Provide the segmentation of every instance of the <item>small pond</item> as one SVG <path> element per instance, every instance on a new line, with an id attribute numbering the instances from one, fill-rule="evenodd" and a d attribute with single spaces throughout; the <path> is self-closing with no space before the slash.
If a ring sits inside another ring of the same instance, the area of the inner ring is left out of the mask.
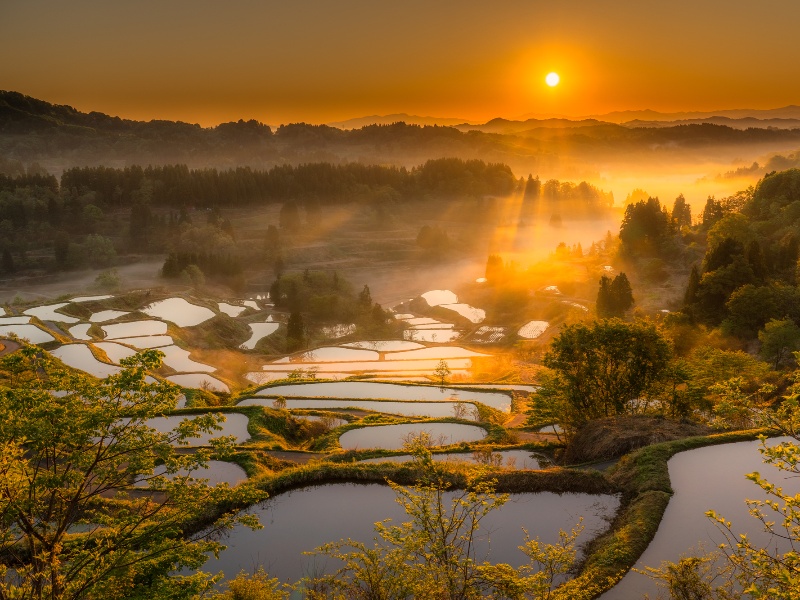
<path id="1" fill-rule="evenodd" d="M 454 324 L 444 323 L 437 322 L 433 324 L 421 324 L 412 326 L 408 329 L 414 330 L 445 329 L 454 329 Z"/>
<path id="2" fill-rule="evenodd" d="M 251 337 L 240 345 L 241 348 L 250 349 L 254 349 L 256 345 L 261 339 L 270 335 L 279 329 L 279 323 L 273 322 L 265 322 L 263 323 L 249 323 L 248 325 L 252 333 Z"/>
<path id="3" fill-rule="evenodd" d="M 520 470 L 536 470 L 542 468 L 539 461 L 539 456 L 527 450 L 503 450 L 492 452 L 492 461 L 499 461 L 499 466 Z M 462 462 L 473 464 L 484 462 L 471 453 L 432 453 L 433 460 L 439 462 Z M 410 454 L 366 459 L 357 462 L 368 463 L 392 462 L 399 463 L 411 461 L 413 457 Z"/>
<path id="4" fill-rule="evenodd" d="M 151 316 L 169 321 L 180 327 L 185 327 L 194 326 L 213 318 L 216 314 L 210 309 L 205 307 L 192 304 L 182 298 L 169 298 L 167 299 L 155 302 L 144 308 L 141 311 Z"/>
<path id="5" fill-rule="evenodd" d="M 323 382 L 273 386 L 258 391 L 256 395 L 273 397 L 280 396 L 288 397 L 363 399 L 376 399 L 418 401 L 445 401 L 455 399 L 467 402 L 479 402 L 505 412 L 510 412 L 510 397 L 502 393 L 473 391 L 447 387 L 443 388 L 436 386 L 405 386 L 398 383 L 352 382 Z"/>
<path id="6" fill-rule="evenodd" d="M 499 342 L 506 334 L 506 327 L 481 326 L 472 336 L 471 339 L 472 343 L 487 344 Z"/>
<path id="7" fill-rule="evenodd" d="M 455 346 L 441 346 L 398 352 L 393 352 L 386 355 L 387 359 L 396 360 L 423 359 L 450 359 L 480 357 L 487 357 L 491 355 Z"/>
<path id="8" fill-rule="evenodd" d="M 146 320 L 141 320 L 102 326 L 102 329 L 105 333 L 107 339 L 127 338 L 143 336 L 162 335 L 167 333 L 167 325 L 164 321 Z"/>
<path id="9" fill-rule="evenodd" d="M 457 303 L 453 304 L 443 304 L 439 306 L 445 309 L 452 310 L 475 324 L 479 323 L 485 320 L 486 314 L 483 309 L 476 308 L 464 303 Z"/>
<path id="10" fill-rule="evenodd" d="M 113 310 L 105 310 L 93 314 L 89 317 L 89 321 L 95 323 L 100 323 L 110 321 L 123 316 L 130 314 L 129 312 Z"/>
<path id="11" fill-rule="evenodd" d="M 449 329 L 440 329 L 416 330 L 405 330 L 403 333 L 405 339 L 409 340 L 436 343 L 448 343 L 460 337 L 462 333 Z"/>
<path id="12" fill-rule="evenodd" d="M 159 348 L 159 350 L 165 354 L 163 361 L 164 364 L 179 372 L 213 372 L 217 368 L 203 363 L 197 362 L 189 358 L 190 352 L 174 345 Z"/>
<path id="13" fill-rule="evenodd" d="M 94 301 L 98 301 L 112 298 L 112 295 L 96 295 L 94 296 L 82 296 L 71 298 L 70 302 L 76 303 Z"/>
<path id="14" fill-rule="evenodd" d="M 380 340 L 378 341 L 361 341 L 343 344 L 344 347 L 348 347 L 373 350 L 381 352 L 391 352 L 413 350 L 425 347 L 418 343 L 401 340 Z"/>
<path id="15" fill-rule="evenodd" d="M 203 468 L 195 469 L 190 472 L 185 469 L 180 469 L 176 473 L 165 476 L 169 479 L 172 479 L 189 475 L 195 479 L 208 479 L 207 484 L 213 486 L 226 482 L 230 486 L 234 486 L 248 479 L 247 475 L 243 468 L 237 464 L 231 462 L 216 460 L 209 460 Z M 157 466 L 154 471 L 154 475 L 162 475 L 166 472 L 164 466 Z M 135 485 L 138 487 L 145 487 L 147 482 L 140 482 Z"/>
<path id="16" fill-rule="evenodd" d="M 439 320 L 427 317 L 416 317 L 412 318 L 403 320 L 407 324 L 411 326 L 441 326 L 444 324 Z"/>
<path id="17" fill-rule="evenodd" d="M 314 571 L 332 572 L 338 566 L 334 561 L 301 554 L 326 543 L 348 538 L 372 544 L 374 523 L 389 518 L 397 524 L 407 521 L 407 515 L 395 501 L 395 493 L 386 485 L 342 483 L 302 488 L 275 496 L 262 505 L 251 509 L 259 518 L 264 528 L 254 531 L 238 525 L 220 540 L 228 547 L 217 559 L 209 559 L 202 568 L 208 572 L 223 571 L 226 577 L 232 577 L 242 570 L 250 572 L 260 566 L 283 582 L 294 582 Z M 482 523 L 478 536 L 477 559 L 520 566 L 528 560 L 517 547 L 524 542 L 523 527 L 544 543 L 557 543 L 559 529 L 570 530 L 582 516 L 586 527 L 578 542 L 585 542 L 605 531 L 619 504 L 617 497 L 604 495 L 539 493 L 514 493 L 505 505 L 489 514 Z"/>
<path id="18" fill-rule="evenodd" d="M 238 316 L 247 309 L 247 307 L 234 305 L 223 302 L 219 302 L 218 304 L 220 312 L 224 313 L 231 317 L 236 317 Z"/>
<path id="19" fill-rule="evenodd" d="M 75 325 L 68 330 L 69 334 L 74 338 L 79 340 L 88 341 L 92 339 L 88 334 L 88 330 L 92 325 L 89 323 L 84 323 Z"/>
<path id="20" fill-rule="evenodd" d="M 322 347 L 279 359 L 270 364 L 308 362 L 339 362 L 362 361 L 377 361 L 380 357 L 378 352 L 371 350 L 347 348 L 348 347 L 331 346 L 333 347 Z"/>
<path id="21" fill-rule="evenodd" d="M 247 300 L 243 302 L 243 306 L 254 309 L 255 310 L 259 310 L 259 306 L 257 302 L 253 300 Z M 257 299 L 261 299 L 260 295 Z"/>
<path id="22" fill-rule="evenodd" d="M 545 321 L 531 321 L 522 326 L 518 331 L 518 336 L 528 339 L 535 339 L 542 335 L 549 326 L 549 322 Z"/>
<path id="23" fill-rule="evenodd" d="M 6 317 L 0 317 L 0 325 L 14 325 L 29 324 L 31 320 L 31 316 L 8 316 Z"/>
<path id="24" fill-rule="evenodd" d="M 705 516 L 706 511 L 713 510 L 732 522 L 732 530 L 738 534 L 745 533 L 755 545 L 785 552 L 789 549 L 785 542 L 764 534 L 760 522 L 748 514 L 745 499 L 765 499 L 766 495 L 759 487 L 744 477 L 755 470 L 789 494 L 800 494 L 800 479 L 762 463 L 758 440 L 705 447 L 676 454 L 668 462 L 669 474 L 674 494 L 670 500 L 656 535 L 636 565 L 640 570 L 646 566 L 659 567 L 663 560 L 677 561 L 681 554 L 689 553 L 703 543 L 706 551 L 713 551 L 724 539 L 712 521 Z M 630 571 L 620 583 L 602 596 L 602 600 L 640 600 L 646 592 L 655 597 L 657 589 L 648 577 Z M 774 445 L 788 438 L 769 439 L 769 445 Z"/>
<path id="25" fill-rule="evenodd" d="M 424 432 L 429 434 L 434 445 L 443 446 L 466 442 L 473 442 L 481 440 L 487 435 L 485 430 L 478 426 L 455 423 L 408 423 L 404 424 L 372 426 L 349 430 L 340 436 L 339 442 L 343 449 L 358 449 L 377 448 L 389 450 L 400 450 L 408 437 Z"/>
<path id="26" fill-rule="evenodd" d="M 410 319 L 415 317 L 415 315 L 408 313 L 398 313 L 393 316 L 397 320 L 403 320 Z"/>
<path id="27" fill-rule="evenodd" d="M 204 373 L 189 373 L 187 374 L 181 374 L 171 375 L 165 378 L 174 383 L 183 387 L 201 389 L 204 385 L 208 385 L 209 389 L 213 391 L 230 392 L 228 385 L 214 377 Z"/>
<path id="28" fill-rule="evenodd" d="M 314 368 L 320 375 L 331 372 L 385 372 L 394 371 L 406 372 L 419 371 L 432 373 L 439 365 L 439 360 L 388 360 L 380 361 L 376 360 L 364 362 L 351 362 L 281 363 L 275 362 L 263 365 L 262 370 L 267 371 L 285 371 L 300 368 Z M 448 366 L 451 370 L 460 369 L 469 369 L 472 363 L 470 359 L 449 359 Z"/>
<path id="29" fill-rule="evenodd" d="M 79 319 L 65 315 L 56 311 L 70 303 L 65 302 L 56 304 L 36 307 L 28 309 L 23 314 L 34 316 L 42 320 L 47 320 L 71 324 L 80 322 L 80 319 Z"/>
<path id="30" fill-rule="evenodd" d="M 458 298 L 456 294 L 449 290 L 431 290 L 420 295 L 431 307 L 446 304 L 454 304 L 458 303 Z"/>
<path id="31" fill-rule="evenodd" d="M 521 391 L 531 393 L 536 392 L 539 388 L 533 385 L 515 384 L 493 383 L 495 384 L 466 384 L 465 387 L 484 389 L 504 390 L 513 391 Z"/>
<path id="32" fill-rule="evenodd" d="M 55 341 L 55 338 L 49 333 L 32 324 L 4 325 L 0 324 L 0 337 L 5 337 L 14 334 L 20 338 L 29 340 L 33 344 L 40 344 Z"/>
<path id="33" fill-rule="evenodd" d="M 346 419 L 330 416 L 321 416 L 311 415 L 295 414 L 294 417 L 299 420 L 304 420 L 312 422 L 320 422 L 326 424 L 329 428 L 333 428 L 349 423 Z"/>
<path id="34" fill-rule="evenodd" d="M 57 357 L 68 366 L 81 370 L 94 376 L 101 379 L 120 372 L 120 367 L 108 364 L 100 361 L 95 358 L 88 345 L 81 344 L 68 344 L 51 351 L 51 354 Z"/>
<path id="35" fill-rule="evenodd" d="M 334 339 L 343 337 L 354 334 L 357 328 L 355 324 L 338 324 L 336 325 L 322 327 L 322 333 L 324 337 Z"/>
<path id="36" fill-rule="evenodd" d="M 372 370 L 368 372 L 370 380 L 394 382 L 413 382 L 430 383 L 432 374 L 430 370 L 416 372 L 403 370 L 401 374 L 391 371 L 381 372 L 377 370 Z M 282 379 L 288 378 L 295 369 L 288 369 L 284 371 L 269 371 L 249 372 L 244 375 L 246 379 L 258 385 L 262 385 Z M 357 373 L 349 372 L 326 372 L 319 375 L 319 379 L 336 380 L 344 380 L 353 377 Z M 470 371 L 451 369 L 451 376 L 468 379 L 470 375 Z"/>
<path id="37" fill-rule="evenodd" d="M 360 400 L 303 399 L 286 399 L 286 406 L 290 409 L 337 409 L 352 408 L 405 416 L 419 416 L 433 418 L 454 417 L 454 402 L 411 402 Z M 238 405 L 244 406 L 257 405 L 273 407 L 273 399 L 251 398 L 242 401 Z M 465 406 L 469 412 L 474 405 L 468 402 Z"/>
<path id="38" fill-rule="evenodd" d="M 154 335 L 150 336 L 146 336 L 125 338 L 115 338 L 115 341 L 140 349 L 160 348 L 165 346 L 173 345 L 174 341 L 171 336 L 165 335 Z"/>
<path id="39" fill-rule="evenodd" d="M 136 350 L 135 350 L 114 342 L 95 342 L 94 346 L 104 351 L 110 360 L 114 363 L 119 364 L 120 360 L 124 358 L 127 358 L 136 354 Z"/>
<path id="40" fill-rule="evenodd" d="M 239 413 L 227 413 L 225 416 L 226 421 L 220 424 L 223 429 L 208 433 L 204 433 L 195 438 L 189 440 L 189 446 L 200 446 L 207 445 L 210 439 L 225 436 L 234 436 L 236 444 L 240 444 L 250 439 L 250 435 L 247 430 L 248 420 L 247 416 Z M 159 432 L 166 433 L 172 431 L 185 419 L 192 419 L 194 415 L 170 415 L 172 416 L 158 417 L 146 420 L 146 424 Z"/>

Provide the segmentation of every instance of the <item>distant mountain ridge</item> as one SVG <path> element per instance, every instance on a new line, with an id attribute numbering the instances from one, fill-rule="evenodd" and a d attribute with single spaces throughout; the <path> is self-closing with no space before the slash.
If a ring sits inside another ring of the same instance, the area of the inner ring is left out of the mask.
<path id="1" fill-rule="evenodd" d="M 574 117 L 528 114 L 512 119 L 498 117 L 483 123 L 471 122 L 467 120 L 426 116 L 422 117 L 401 113 L 386 115 L 375 115 L 328 123 L 329 126 L 345 129 L 354 129 L 372 125 L 386 125 L 402 121 L 408 124 L 450 126 L 462 131 L 477 130 L 489 133 L 515 134 L 539 128 L 570 128 L 609 124 L 622 125 L 626 127 L 661 127 L 708 123 L 730 127 L 735 129 L 762 128 L 794 129 L 800 127 L 800 106 L 789 105 L 784 107 L 772 109 L 728 109 L 724 110 L 665 113 L 647 109 L 641 110 L 618 111 L 582 117 Z"/>
<path id="2" fill-rule="evenodd" d="M 371 125 L 389 125 L 398 122 L 403 122 L 410 124 L 425 126 L 425 125 L 452 126 L 461 125 L 469 122 L 465 119 L 410 115 L 406 113 L 398 113 L 386 115 L 374 115 L 354 118 L 341 121 L 327 123 L 328 126 L 335 127 L 341 129 L 357 129 Z"/>

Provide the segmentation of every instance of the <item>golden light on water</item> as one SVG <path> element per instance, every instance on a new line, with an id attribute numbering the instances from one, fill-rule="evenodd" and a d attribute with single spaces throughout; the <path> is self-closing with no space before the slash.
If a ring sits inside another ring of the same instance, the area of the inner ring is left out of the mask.
<path id="1" fill-rule="evenodd" d="M 560 81 L 560 76 L 554 72 L 549 72 L 545 78 L 545 80 L 548 86 L 553 87 L 557 86 Z"/>

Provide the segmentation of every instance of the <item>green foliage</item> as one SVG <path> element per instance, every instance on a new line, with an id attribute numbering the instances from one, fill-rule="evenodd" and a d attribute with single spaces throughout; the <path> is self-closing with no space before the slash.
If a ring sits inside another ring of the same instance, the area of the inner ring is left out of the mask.
<path id="1" fill-rule="evenodd" d="M 589 325 L 581 323 L 564 327 L 543 359 L 543 364 L 552 371 L 540 380 L 540 389 L 533 395 L 534 413 L 546 407 L 550 417 L 561 424 L 569 434 L 589 420 L 621 414 L 630 414 L 644 410 L 662 377 L 671 356 L 671 349 L 667 340 L 653 324 L 646 322 L 626 323 L 617 319 L 596 321 Z"/>
<path id="2" fill-rule="evenodd" d="M 486 597 L 516 599 L 544 599 L 591 598 L 601 586 L 583 581 L 569 581 L 556 589 L 557 583 L 576 566 L 576 539 L 581 529 L 580 525 L 570 533 L 560 532 L 560 541 L 555 544 L 544 544 L 527 536 L 521 548 L 531 562 L 518 569 L 506 564 L 495 565 L 477 560 L 475 541 L 483 519 L 508 500 L 508 494 L 496 494 L 494 481 L 487 479 L 483 469 L 471 469 L 463 490 L 452 490 L 447 467 L 433 461 L 424 438 L 409 441 L 407 449 L 415 455 L 411 468 L 417 475 L 417 481 L 411 488 L 389 482 L 410 521 L 397 525 L 382 521 L 375 524 L 376 537 L 373 546 L 349 539 L 327 544 L 312 552 L 341 560 L 345 564 L 332 575 L 302 581 L 302 588 L 309 598 L 363 598 L 390 599 L 435 598 L 443 600 L 466 600 Z"/>
<path id="3" fill-rule="evenodd" d="M 720 556 L 719 551 L 698 556 L 681 556 L 678 562 L 664 561 L 659 569 L 647 567 L 641 572 L 656 581 L 658 585 L 668 593 L 671 600 L 733 600 L 741 598 L 735 588 L 731 568 L 719 568 L 718 563 Z"/>
<path id="4" fill-rule="evenodd" d="M 634 306 L 634 301 L 631 287 L 628 279 L 625 273 L 621 273 L 612 280 L 605 275 L 601 277 L 596 304 L 596 310 L 599 318 L 621 317 Z"/>
<path id="5" fill-rule="evenodd" d="M 448 379 L 451 374 L 451 371 L 447 362 L 443 359 L 438 362 L 438 363 L 434 373 L 435 376 L 440 385 L 443 386 L 446 384 Z"/>
<path id="6" fill-rule="evenodd" d="M 209 553 L 222 549 L 214 535 L 240 522 L 257 527 L 252 517 L 242 516 L 235 509 L 265 497 L 250 487 L 208 486 L 192 477 L 212 455 L 207 449 L 191 454 L 177 453 L 173 446 L 201 432 L 213 431 L 224 416 L 209 414 L 183 421 L 175 430 L 162 434 L 147 425 L 147 420 L 174 409 L 180 388 L 166 382 L 147 384 L 145 374 L 159 365 L 161 353 L 151 350 L 122 361 L 125 370 L 102 381 L 66 369 L 47 354 L 29 345 L 0 361 L 6 379 L 0 391 L 0 541 L 0 594 L 4 597 L 45 597 L 53 599 L 128 597 L 190 597 L 206 588 L 215 580 L 202 572 L 180 576 L 181 570 L 197 571 Z M 221 438 L 213 443 L 216 454 L 224 457 L 232 447 L 229 439 Z M 157 494 L 128 494 L 129 487 L 138 483 L 149 485 Z M 199 533 L 188 528 L 192 521 L 205 520 L 210 526 Z M 156 464 L 162 464 L 171 478 L 153 475 Z M 176 473 L 186 468 L 189 476 Z"/>
<path id="7" fill-rule="evenodd" d="M 672 223 L 675 228 L 679 230 L 683 227 L 691 227 L 692 223 L 691 206 L 686 201 L 682 193 L 675 199 L 671 216 Z"/>
<path id="8" fill-rule="evenodd" d="M 262 567 L 251 575 L 241 572 L 233 579 L 226 582 L 227 591 L 210 596 L 211 600 L 285 600 L 289 598 L 289 591 L 282 588 L 277 578 L 270 578 Z"/>
<path id="9" fill-rule="evenodd" d="M 755 471 L 747 475 L 768 497 L 764 500 L 746 500 L 751 514 L 762 523 L 764 530 L 789 542 L 792 548 L 783 553 L 775 549 L 757 547 L 746 535 L 737 536 L 732 530 L 730 521 L 712 511 L 707 513 L 726 537 L 726 542 L 722 547 L 745 593 L 756 600 L 796 600 L 800 595 L 800 556 L 796 547 L 800 539 L 800 497 L 784 492 L 783 488 L 770 482 Z M 793 439 L 771 446 L 767 445 L 765 436 L 761 436 L 762 446 L 760 450 L 764 461 L 793 476 L 800 474 L 800 410 L 800 371 L 794 374 L 795 383 L 781 405 L 772 417 L 772 424 Z"/>
<path id="10" fill-rule="evenodd" d="M 773 318 L 765 325 L 763 330 L 759 332 L 758 337 L 761 344 L 760 355 L 766 360 L 771 360 L 775 369 L 795 352 L 800 349 L 800 329 L 793 320 L 789 319 L 778 320 Z"/>
<path id="11" fill-rule="evenodd" d="M 116 269 L 111 269 L 101 272 L 95 279 L 95 284 L 99 289 L 107 291 L 117 291 L 121 285 L 121 279 Z"/>
<path id="12" fill-rule="evenodd" d="M 622 252 L 631 255 L 646 255 L 659 254 L 662 250 L 664 244 L 670 233 L 670 218 L 666 208 L 662 207 L 658 198 L 650 198 L 641 200 L 633 204 L 629 204 L 626 208 L 619 235 L 622 245 Z"/>

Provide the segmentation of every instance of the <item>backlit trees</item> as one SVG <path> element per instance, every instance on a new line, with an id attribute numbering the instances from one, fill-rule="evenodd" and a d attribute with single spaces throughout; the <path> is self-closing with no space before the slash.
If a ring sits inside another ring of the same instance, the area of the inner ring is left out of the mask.
<path id="1" fill-rule="evenodd" d="M 66 369 L 46 353 L 26 345 L 21 350 L 2 359 L 0 369 L 4 376 L 0 390 L 0 598 L 96 599 L 113 598 L 187 598 L 207 588 L 214 579 L 198 571 L 210 552 L 220 551 L 216 533 L 241 521 L 255 526 L 251 517 L 239 517 L 236 509 L 264 496 L 249 487 L 210 487 L 191 479 L 211 456 L 210 450 L 177 454 L 174 445 L 218 426 L 217 414 L 184 420 L 175 430 L 162 434 L 148 425 L 148 420 L 174 408 L 179 389 L 170 383 L 146 383 L 146 372 L 160 365 L 159 353 L 150 350 L 124 361 L 125 370 L 102 381 Z M 215 449 L 224 454 L 231 444 L 220 438 Z M 161 463 L 169 477 L 153 475 L 156 465 Z M 151 491 L 132 491 L 137 484 L 150 485 Z M 191 521 L 208 523 L 200 532 Z M 190 476 L 176 474 L 185 468 Z"/>

